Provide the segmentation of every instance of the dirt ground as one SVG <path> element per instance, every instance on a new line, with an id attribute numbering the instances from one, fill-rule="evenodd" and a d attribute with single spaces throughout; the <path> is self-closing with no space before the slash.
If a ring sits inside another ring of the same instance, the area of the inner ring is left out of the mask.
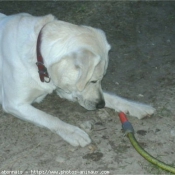
<path id="1" fill-rule="evenodd" d="M 111 45 L 112 49 L 109 55 L 110 60 L 107 74 L 102 83 L 103 89 L 107 90 L 127 98 L 149 104 L 155 107 L 157 111 L 154 116 L 140 120 L 130 117 L 129 118 L 134 127 L 136 133 L 135 136 L 143 147 L 154 156 L 167 163 L 175 167 L 175 59 L 175 2 L 159 1 L 149 1 L 145 2 L 141 1 L 104 1 L 96 2 L 89 1 L 80 2 L 76 1 L 72 2 L 44 1 L 46 2 L 36 1 L 23 2 L 15 1 L 5 1 L 0 3 L 0 12 L 7 14 L 26 12 L 36 15 L 44 15 L 50 13 L 54 14 L 58 19 L 77 24 L 89 25 L 104 30 Z M 90 128 L 84 128 L 89 134 L 92 140 L 92 144 L 84 148 L 71 146 L 54 133 L 48 130 L 20 120 L 9 114 L 5 113 L 0 108 L 0 174 L 8 174 L 8 171 L 18 171 L 18 174 L 75 174 L 84 174 L 94 174 L 98 172 L 102 174 L 171 174 L 156 167 L 149 163 L 138 154 L 131 145 L 127 137 L 123 135 L 117 113 L 112 110 L 106 108 L 98 111 L 88 111 L 84 109 L 77 104 L 61 99 L 54 93 L 51 95 L 47 96 L 43 103 L 33 105 L 48 113 L 58 117 L 67 122 L 81 127 L 88 123 Z"/>

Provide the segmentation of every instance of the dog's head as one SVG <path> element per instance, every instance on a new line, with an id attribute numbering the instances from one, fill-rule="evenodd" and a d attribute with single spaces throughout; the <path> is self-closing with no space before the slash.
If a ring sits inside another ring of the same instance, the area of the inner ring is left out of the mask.
<path id="1" fill-rule="evenodd" d="M 67 23 L 61 22 L 61 25 L 64 29 L 61 30 L 63 37 L 59 34 L 50 34 L 50 38 L 57 37 L 49 52 L 47 53 L 48 57 L 53 57 L 50 60 L 49 73 L 54 84 L 57 88 L 57 92 L 61 98 L 65 98 L 72 101 L 78 101 L 79 104 L 89 110 L 93 110 L 99 108 L 103 108 L 105 105 L 105 103 L 101 86 L 101 81 L 106 72 L 108 64 L 108 51 L 110 50 L 110 46 L 107 41 L 104 33 L 100 30 L 89 27 L 83 26 L 77 26 Z M 54 26 L 58 25 L 60 23 L 56 23 Z"/>

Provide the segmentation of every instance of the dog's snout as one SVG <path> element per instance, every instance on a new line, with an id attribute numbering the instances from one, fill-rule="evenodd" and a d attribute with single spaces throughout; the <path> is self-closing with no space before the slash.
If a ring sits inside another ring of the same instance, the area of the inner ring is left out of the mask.
<path id="1" fill-rule="evenodd" d="M 99 109 L 106 107 L 105 106 L 105 101 L 104 100 L 100 101 L 100 102 L 96 104 L 96 108 Z"/>

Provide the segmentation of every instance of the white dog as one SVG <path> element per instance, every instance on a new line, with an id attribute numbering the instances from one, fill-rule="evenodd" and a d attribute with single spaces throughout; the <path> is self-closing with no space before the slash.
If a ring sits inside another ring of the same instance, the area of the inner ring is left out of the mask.
<path id="1" fill-rule="evenodd" d="M 154 113 L 154 109 L 150 106 L 130 101 L 102 91 L 101 86 L 101 81 L 106 71 L 108 64 L 108 53 L 110 46 L 107 41 L 104 32 L 98 29 L 86 26 L 80 26 L 57 20 L 51 15 L 40 17 L 35 17 L 29 14 L 24 13 L 8 16 L 0 13 L 0 93 L 0 101 L 4 110 L 5 111 L 12 114 L 21 119 L 26 120 L 42 127 L 45 127 L 56 133 L 73 146 L 85 146 L 91 142 L 89 136 L 82 130 L 75 126 L 65 123 L 58 118 L 50 115 L 35 108 L 31 104 L 34 102 L 41 102 L 46 95 L 52 93 L 55 89 L 60 97 L 73 101 L 77 101 L 80 105 L 89 110 L 93 110 L 106 107 L 119 111 L 126 112 L 140 119 L 146 116 Z"/>

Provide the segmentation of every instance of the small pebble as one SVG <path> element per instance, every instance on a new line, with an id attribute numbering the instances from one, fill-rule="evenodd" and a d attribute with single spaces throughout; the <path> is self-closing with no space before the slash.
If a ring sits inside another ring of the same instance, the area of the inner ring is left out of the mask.
<path id="1" fill-rule="evenodd" d="M 97 149 L 97 146 L 92 144 L 88 146 L 88 148 L 90 151 L 90 153 L 94 153 Z"/>
<path id="2" fill-rule="evenodd" d="M 138 97 L 144 97 L 144 95 L 140 94 L 138 94 Z"/>
<path id="3" fill-rule="evenodd" d="M 90 121 L 86 121 L 82 123 L 81 122 L 80 126 L 82 129 L 88 133 L 91 131 L 92 127 L 92 122 Z"/>
<path id="4" fill-rule="evenodd" d="M 172 137 L 175 137 L 175 130 L 171 130 L 170 133 Z"/>
<path id="5" fill-rule="evenodd" d="M 64 163 L 66 161 L 65 158 L 58 156 L 56 159 L 57 162 L 60 163 Z"/>
<path id="6" fill-rule="evenodd" d="M 104 109 L 100 109 L 99 111 L 98 109 L 98 116 L 103 120 L 109 118 L 109 116 L 108 112 Z"/>

